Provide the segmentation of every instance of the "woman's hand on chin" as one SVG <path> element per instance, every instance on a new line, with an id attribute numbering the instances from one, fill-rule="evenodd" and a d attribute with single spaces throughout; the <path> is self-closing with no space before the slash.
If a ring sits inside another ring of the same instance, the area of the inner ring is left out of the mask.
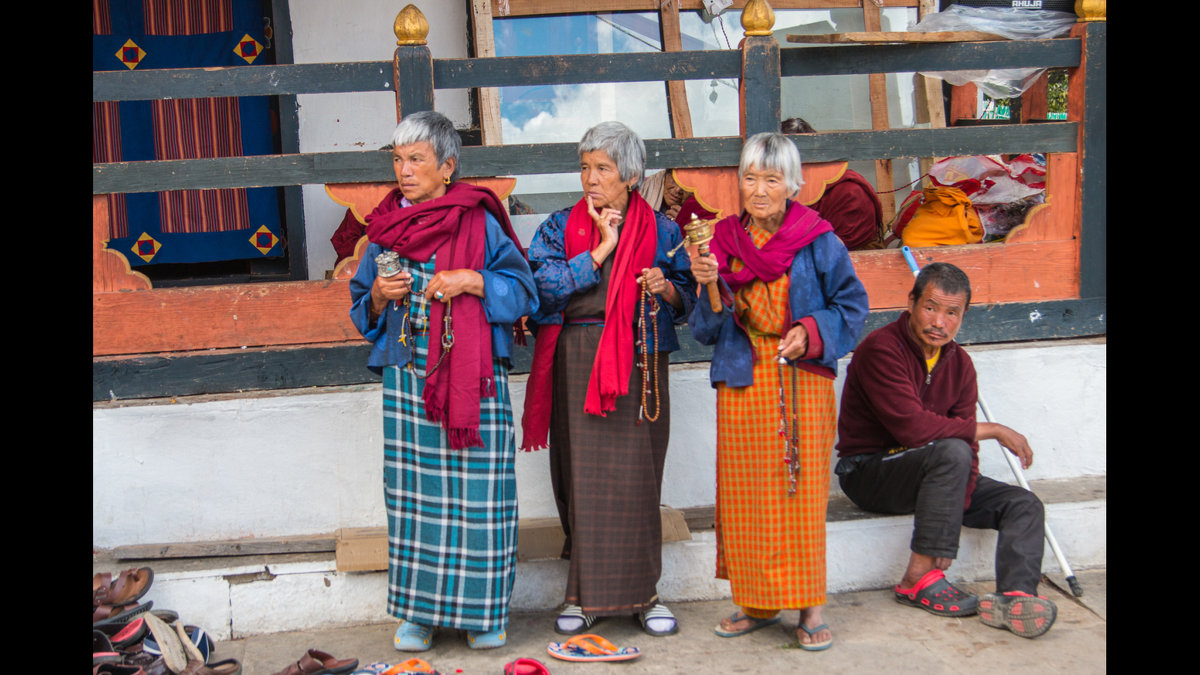
<path id="1" fill-rule="evenodd" d="M 595 266 L 599 268 L 616 247 L 618 239 L 617 226 L 623 218 L 622 214 L 618 210 L 606 207 L 602 208 L 598 213 L 595 208 L 591 196 L 587 196 L 588 212 L 601 236 L 601 241 L 592 252 L 592 256 Z"/>

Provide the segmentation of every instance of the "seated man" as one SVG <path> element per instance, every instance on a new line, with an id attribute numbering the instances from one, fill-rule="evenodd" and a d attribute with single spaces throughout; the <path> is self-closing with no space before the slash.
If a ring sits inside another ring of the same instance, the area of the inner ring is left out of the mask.
<path id="1" fill-rule="evenodd" d="M 865 510 L 890 514 L 915 514 L 910 558 L 904 576 L 894 590 L 896 601 L 944 616 L 966 616 L 979 612 L 984 623 L 1030 638 L 1046 633 L 1056 618 L 1056 607 L 1049 600 L 1036 596 L 1043 554 L 1043 505 L 1032 492 L 985 477 L 978 473 L 978 443 L 986 439 L 998 440 L 1028 468 L 1033 455 L 1025 437 L 1004 425 L 975 421 L 977 395 L 976 374 L 970 357 L 954 341 L 970 301 L 969 279 L 957 266 L 934 262 L 921 271 L 909 296 L 910 306 L 896 321 L 873 332 L 855 350 L 842 395 L 836 472 L 843 490 L 854 503 Z M 943 574 L 957 554 L 961 526 L 999 530 L 996 557 L 996 592 L 978 598 L 953 587 Z"/>

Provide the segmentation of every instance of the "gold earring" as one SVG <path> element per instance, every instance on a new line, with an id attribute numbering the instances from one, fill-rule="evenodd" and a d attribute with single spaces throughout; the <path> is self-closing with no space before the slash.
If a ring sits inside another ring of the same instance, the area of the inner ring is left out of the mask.
<path id="1" fill-rule="evenodd" d="M 443 178 L 443 180 L 444 184 L 449 185 L 451 182 L 451 178 L 447 176 Z"/>

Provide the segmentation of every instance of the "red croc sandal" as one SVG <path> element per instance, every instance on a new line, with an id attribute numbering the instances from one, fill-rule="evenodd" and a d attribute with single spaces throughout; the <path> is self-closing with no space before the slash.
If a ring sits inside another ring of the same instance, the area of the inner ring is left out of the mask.
<path id="1" fill-rule="evenodd" d="M 943 571 L 935 568 L 922 577 L 911 589 L 902 589 L 898 584 L 894 589 L 894 596 L 897 602 L 910 606 L 918 607 L 937 615 L 951 617 L 968 616 L 977 613 L 979 605 L 978 597 L 961 591 L 946 580 Z"/>
<path id="2" fill-rule="evenodd" d="M 1033 596 L 1020 591 L 1012 591 L 1001 594 L 991 593 L 984 595 L 979 604 L 979 612 L 981 621 L 989 626 L 1008 629 L 1015 634 L 1027 638 L 1035 638 L 1048 631 L 1056 619 L 1057 609 L 1053 602 L 1042 596 Z"/>

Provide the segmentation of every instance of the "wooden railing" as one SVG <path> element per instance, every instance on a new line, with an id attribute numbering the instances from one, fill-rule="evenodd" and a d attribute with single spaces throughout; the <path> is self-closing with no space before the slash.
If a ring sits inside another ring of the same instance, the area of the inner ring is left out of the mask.
<path id="1" fill-rule="evenodd" d="M 434 89 L 598 82 L 740 78 L 742 136 L 647 140 L 648 169 L 736 166 L 744 136 L 780 127 L 780 78 L 818 75 L 1033 66 L 1069 68 L 1068 122 L 929 129 L 836 132 L 792 137 L 807 162 L 1032 152 L 1048 153 L 1047 201 L 1007 243 L 923 249 L 917 255 L 958 264 L 972 277 L 976 310 L 960 337 L 967 343 L 1105 334 L 1105 23 L 1078 23 L 1068 38 L 1036 41 L 819 47 L 783 51 L 772 36 L 748 36 L 736 51 L 456 59 L 433 59 L 426 44 L 400 45 L 392 61 L 93 73 L 93 101 L 268 95 L 390 90 L 396 63 L 400 114 L 431 109 Z M 393 179 L 387 152 L 348 152 L 100 164 L 93 165 L 94 223 L 93 310 L 94 398 L 169 395 L 368 381 L 363 344 L 347 317 L 349 294 L 345 280 L 285 282 L 157 290 L 102 245 L 108 225 L 104 194 L 182 189 L 385 181 Z M 574 143 L 463 147 L 460 165 L 466 176 L 514 175 L 575 171 L 578 162 Z M 904 302 L 912 277 L 895 251 L 864 251 L 851 254 L 875 309 L 868 327 L 886 322 Z M 690 344 L 676 359 L 704 359 L 707 352 Z M 237 353 L 198 353 L 233 348 Z"/>

